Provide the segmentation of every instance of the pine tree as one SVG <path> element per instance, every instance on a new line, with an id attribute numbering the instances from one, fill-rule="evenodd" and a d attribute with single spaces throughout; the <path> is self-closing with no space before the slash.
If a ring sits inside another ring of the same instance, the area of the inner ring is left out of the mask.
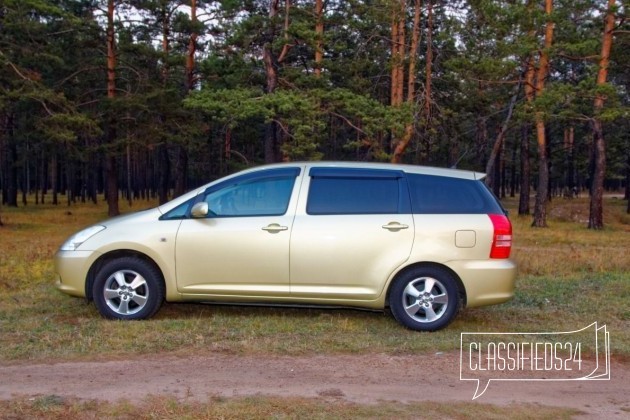
<path id="1" fill-rule="evenodd" d="M 606 147 L 605 143 L 602 123 L 600 114 L 604 107 L 605 97 L 603 93 L 597 92 L 594 102 L 594 117 L 591 123 L 593 131 L 594 144 L 593 145 L 595 169 L 591 189 L 590 209 L 588 229 L 603 229 L 604 225 L 603 218 L 603 198 L 604 180 L 606 172 Z M 601 52 L 599 60 L 597 80 L 596 85 L 600 87 L 605 85 L 607 81 L 608 70 L 613 39 L 613 32 L 615 24 L 615 17 L 614 12 L 615 4 L 615 0 L 608 0 L 608 5 L 605 17 L 605 22 Z"/>

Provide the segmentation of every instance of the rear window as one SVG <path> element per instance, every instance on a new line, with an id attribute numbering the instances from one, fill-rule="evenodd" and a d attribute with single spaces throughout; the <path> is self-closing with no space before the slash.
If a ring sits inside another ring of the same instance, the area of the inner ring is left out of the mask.
<path id="1" fill-rule="evenodd" d="M 503 214 L 504 212 L 497 200 L 481 181 L 447 177 L 413 174 L 407 175 L 410 190 L 413 213 L 420 214 L 484 214 L 488 213 Z"/>

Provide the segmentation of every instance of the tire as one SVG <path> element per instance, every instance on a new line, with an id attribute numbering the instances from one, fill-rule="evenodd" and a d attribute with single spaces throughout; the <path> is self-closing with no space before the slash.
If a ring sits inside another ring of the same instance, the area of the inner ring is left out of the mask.
<path id="1" fill-rule="evenodd" d="M 445 270 L 437 267 L 424 267 L 414 269 L 403 274 L 397 278 L 392 286 L 389 298 L 390 309 L 395 319 L 404 326 L 410 329 L 420 331 L 435 331 L 445 327 L 453 321 L 460 308 L 461 304 L 458 285 L 452 274 Z"/>
<path id="2" fill-rule="evenodd" d="M 147 319 L 154 315 L 161 307 L 165 294 L 165 288 L 161 273 L 154 265 L 142 259 L 131 257 L 124 257 L 106 262 L 96 275 L 93 287 L 93 297 L 97 308 L 102 316 L 109 319 L 132 320 Z"/>

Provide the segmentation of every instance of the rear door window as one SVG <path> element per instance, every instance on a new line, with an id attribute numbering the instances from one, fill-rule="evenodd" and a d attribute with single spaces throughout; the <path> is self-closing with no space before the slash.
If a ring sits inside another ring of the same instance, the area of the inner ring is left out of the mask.
<path id="1" fill-rule="evenodd" d="M 307 213 L 311 215 L 381 214 L 387 214 L 408 213 L 409 208 L 403 174 L 399 171 L 377 170 L 368 170 L 349 168 L 312 168 L 309 174 L 311 178 L 307 204 Z"/>

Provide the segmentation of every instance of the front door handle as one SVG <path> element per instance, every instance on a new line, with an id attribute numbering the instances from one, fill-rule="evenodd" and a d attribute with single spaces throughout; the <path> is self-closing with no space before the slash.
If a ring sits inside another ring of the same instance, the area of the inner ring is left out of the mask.
<path id="1" fill-rule="evenodd" d="M 282 226 L 276 223 L 274 223 L 262 228 L 262 230 L 264 230 L 270 233 L 275 233 L 288 230 L 288 227 L 286 226 Z"/>
<path id="2" fill-rule="evenodd" d="M 406 229 L 410 226 L 403 224 L 401 224 L 397 222 L 391 222 L 386 225 L 383 225 L 382 228 L 385 229 L 392 231 L 398 231 L 404 229 Z"/>

